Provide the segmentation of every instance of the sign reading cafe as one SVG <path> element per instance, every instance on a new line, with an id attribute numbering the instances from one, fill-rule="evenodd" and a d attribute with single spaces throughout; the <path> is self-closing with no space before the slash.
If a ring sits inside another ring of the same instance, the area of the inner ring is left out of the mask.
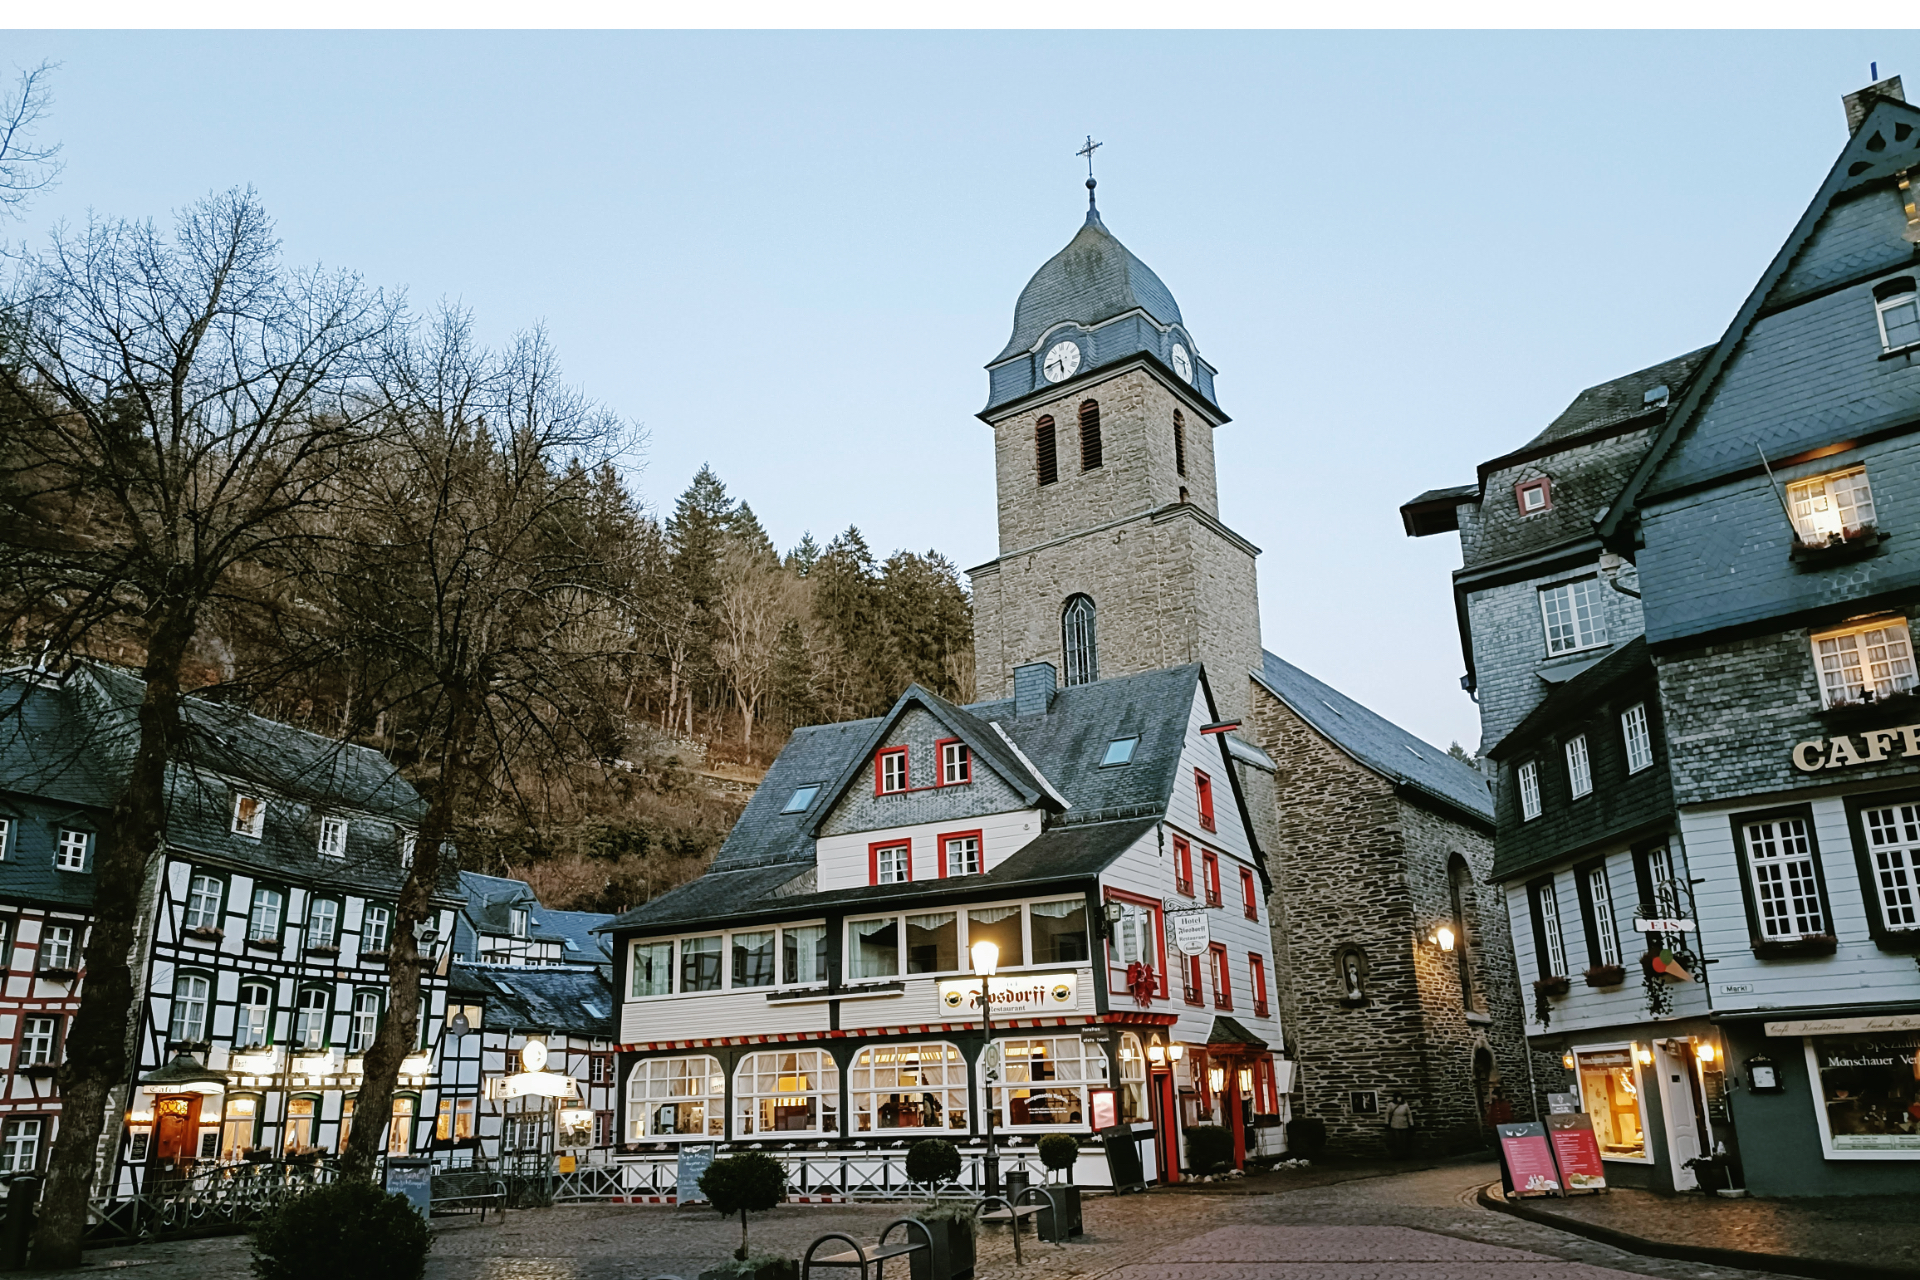
<path id="1" fill-rule="evenodd" d="M 1837 735 L 1825 740 L 1817 739 L 1797 743 L 1791 753 L 1793 765 L 1802 772 L 1814 772 L 1824 769 L 1842 768 L 1860 764 L 1881 762 L 1895 757 L 1908 758 L 1920 757 L 1920 723 L 1889 728 L 1872 730 L 1856 735 Z M 1856 737 L 1865 744 L 1865 750 L 1857 750 L 1854 745 Z"/>

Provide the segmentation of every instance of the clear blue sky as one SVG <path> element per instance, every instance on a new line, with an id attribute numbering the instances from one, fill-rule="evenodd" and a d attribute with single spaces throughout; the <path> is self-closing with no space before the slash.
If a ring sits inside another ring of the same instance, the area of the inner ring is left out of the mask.
<path id="1" fill-rule="evenodd" d="M 1580 389 L 1716 340 L 1844 143 L 1840 94 L 1867 84 L 1869 59 L 1920 87 L 1920 35 L 1795 34 L 68 34 L 7 33 L 7 62 L 62 61 L 49 133 L 67 145 L 65 179 L 11 233 L 39 243 L 54 221 L 100 214 L 159 218 L 208 190 L 252 183 L 264 196 L 293 259 L 345 265 L 424 304 L 459 299 L 492 337 L 544 319 L 574 380 L 652 433 L 636 489 L 663 508 L 707 460 L 784 545 L 858 524 L 877 550 L 937 548 L 966 568 L 996 552 L 984 363 L 1005 343 L 1018 290 L 1082 221 L 1081 136 L 1097 137 L 1104 221 L 1173 290 L 1234 421 L 1219 433 L 1224 519 L 1259 546 L 1266 646 L 1434 742 L 1477 742 L 1477 713 L 1465 695 L 1447 573 L 1459 563 L 1455 538 L 1406 539 L 1396 506 L 1424 488 L 1471 481 L 1476 463 L 1524 443 Z"/>

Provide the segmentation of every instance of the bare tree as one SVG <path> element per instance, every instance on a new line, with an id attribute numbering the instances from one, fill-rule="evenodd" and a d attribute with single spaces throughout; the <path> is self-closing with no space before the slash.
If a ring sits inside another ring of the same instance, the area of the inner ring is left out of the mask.
<path id="1" fill-rule="evenodd" d="M 741 718 L 741 741 L 750 744 L 756 716 L 772 690 L 777 646 L 784 623 L 806 617 L 804 581 L 782 567 L 773 555 L 731 539 L 721 554 L 714 608 L 716 628 L 715 658 Z"/>
<path id="2" fill-rule="evenodd" d="M 56 64 L 44 62 L 31 69 L 20 72 L 14 92 L 0 101 L 0 212 L 17 217 L 34 194 L 53 186 L 63 167 L 58 143 L 47 144 L 36 141 L 34 130 L 51 109 L 52 103 L 48 82 Z"/>
<path id="3" fill-rule="evenodd" d="M 32 1254 L 34 1267 L 76 1267 L 110 1092 L 126 1079 L 136 1003 L 131 962 L 148 870 L 164 845 L 168 770 L 183 748 L 183 671 L 197 636 L 224 609 L 239 607 L 306 534 L 304 518 L 334 501 L 334 463 L 368 424 L 353 381 L 376 341 L 396 324 L 395 308 L 350 275 L 282 269 L 271 224 L 251 190 L 202 199 L 179 215 L 171 238 L 146 223 L 93 222 L 77 237 L 60 236 L 20 279 L 7 307 L 9 355 L 0 364 L 0 515 L 0 588 L 9 627 L 59 654 L 81 651 L 106 626 L 127 627 L 141 639 L 144 682 L 137 749 L 101 835 L 85 987 L 56 1078 L 64 1106 Z"/>

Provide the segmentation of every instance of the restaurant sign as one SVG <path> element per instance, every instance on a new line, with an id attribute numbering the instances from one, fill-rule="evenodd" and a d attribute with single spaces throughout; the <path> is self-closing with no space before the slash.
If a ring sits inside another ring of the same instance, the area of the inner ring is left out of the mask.
<path id="1" fill-rule="evenodd" d="M 992 979 L 987 985 L 994 1017 L 1073 1012 L 1078 1008 L 1077 974 L 1070 973 L 1017 975 Z M 942 1012 L 958 1017 L 971 1018 L 980 1016 L 981 978 L 942 979 L 937 985 Z"/>
<path id="2" fill-rule="evenodd" d="M 1872 730 L 1856 735 L 1837 735 L 1829 738 L 1804 741 L 1795 745 L 1790 754 L 1795 769 L 1808 773 L 1868 763 L 1878 763 L 1894 758 L 1896 752 L 1902 758 L 1920 757 L 1920 723 Z M 1864 744 L 1864 750 L 1856 749 L 1856 741 Z"/>

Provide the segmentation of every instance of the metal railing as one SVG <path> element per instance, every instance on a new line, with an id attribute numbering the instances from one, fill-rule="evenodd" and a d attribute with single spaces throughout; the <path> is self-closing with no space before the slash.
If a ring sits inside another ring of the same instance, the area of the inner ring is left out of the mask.
<path id="1" fill-rule="evenodd" d="M 985 1192 L 984 1150 L 962 1151 L 960 1176 L 937 1190 L 907 1177 L 904 1150 L 894 1151 L 769 1152 L 786 1170 L 789 1195 L 877 1201 L 940 1198 L 973 1200 Z M 601 1200 L 620 1197 L 677 1195 L 678 1153 L 668 1152 L 623 1158 L 612 1164 L 583 1166 L 574 1172 L 554 1175 L 554 1202 Z M 1001 1150 L 999 1157 L 1000 1177 L 1024 1172 L 1034 1184 L 1045 1181 L 1045 1171 L 1036 1151 Z"/>
<path id="2" fill-rule="evenodd" d="M 199 1234 L 214 1234 L 249 1227 L 290 1199 L 334 1180 L 338 1171 L 332 1164 L 313 1161 L 263 1161 L 198 1168 L 184 1175 L 149 1174 L 136 1194 L 91 1199 L 87 1236 L 88 1240 L 150 1239 Z"/>

